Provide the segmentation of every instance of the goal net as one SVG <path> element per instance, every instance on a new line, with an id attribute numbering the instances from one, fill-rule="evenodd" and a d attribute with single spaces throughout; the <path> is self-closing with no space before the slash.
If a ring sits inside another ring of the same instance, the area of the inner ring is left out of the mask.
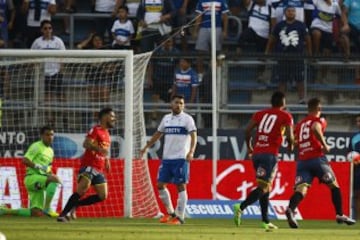
<path id="1" fill-rule="evenodd" d="M 53 145 L 55 156 L 53 170 L 62 180 L 62 188 L 57 191 L 52 203 L 53 208 L 60 211 L 76 187 L 76 179 L 81 157 L 84 151 L 82 144 L 87 132 L 97 121 L 97 113 L 102 107 L 109 106 L 115 110 L 117 117 L 116 127 L 111 130 L 111 159 L 112 169 L 107 175 L 109 190 L 108 198 L 105 202 L 91 206 L 80 208 L 77 215 L 89 217 L 110 216 L 151 217 L 158 214 L 159 210 L 148 170 L 147 161 L 136 158 L 146 139 L 143 109 L 143 82 L 146 69 L 151 53 L 133 55 L 132 51 L 88 50 L 81 51 L 77 50 L 58 51 L 54 50 L 41 51 L 29 50 L 1 50 L 0 56 L 0 204 L 5 204 L 12 208 L 27 207 L 28 200 L 23 181 L 25 168 L 20 161 L 30 143 L 39 139 L 39 128 L 44 125 L 51 125 L 55 127 L 55 137 Z"/>

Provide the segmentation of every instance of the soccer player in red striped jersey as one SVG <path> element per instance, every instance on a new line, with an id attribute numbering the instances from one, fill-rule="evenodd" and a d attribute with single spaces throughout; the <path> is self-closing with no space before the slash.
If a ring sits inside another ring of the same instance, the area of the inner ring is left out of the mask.
<path id="1" fill-rule="evenodd" d="M 66 216 L 74 211 L 77 207 L 94 204 L 102 201 L 107 198 L 108 191 L 106 179 L 104 174 L 104 170 L 109 171 L 110 169 L 109 152 L 111 142 L 110 139 L 109 129 L 114 127 L 116 119 L 114 111 L 110 108 L 103 108 L 99 113 L 98 119 L 99 117 L 100 124 L 95 126 L 88 132 L 85 140 L 82 146 L 85 148 L 85 152 L 82 158 L 78 178 L 78 183 L 76 192 L 72 194 L 62 212 L 57 220 L 60 222 L 67 222 L 70 218 Z M 97 193 L 80 200 L 80 199 L 89 189 L 92 185 Z"/>
<path id="2" fill-rule="evenodd" d="M 342 205 L 342 200 L 340 188 L 337 181 L 334 173 L 325 155 L 330 151 L 330 148 L 325 141 L 324 134 L 327 124 L 325 119 L 320 117 L 321 113 L 321 101 L 317 98 L 313 98 L 308 101 L 308 115 L 297 124 L 295 130 L 296 145 L 298 149 L 297 166 L 294 193 L 290 199 L 289 206 L 286 212 L 288 223 L 291 228 L 298 228 L 298 224 L 294 216 L 294 211 L 306 194 L 314 178 L 318 178 L 320 182 L 326 184 L 331 190 L 332 201 L 336 212 L 336 221 L 339 223 L 345 223 L 349 225 L 355 224 L 355 220 L 348 217 L 343 214 Z"/>
<path id="3" fill-rule="evenodd" d="M 237 226 L 239 226 L 241 222 L 241 215 L 245 208 L 250 205 L 259 200 L 261 209 L 262 219 L 262 225 L 266 230 L 277 229 L 277 227 L 269 221 L 268 216 L 269 194 L 277 168 L 278 154 L 283 138 L 284 132 L 288 142 L 289 150 L 292 151 L 294 142 L 293 129 L 293 119 L 291 114 L 285 110 L 286 103 L 285 96 L 282 92 L 277 91 L 273 93 L 271 100 L 272 107 L 267 109 L 256 112 L 252 117 L 246 128 L 245 137 L 249 156 L 251 156 L 256 173 L 257 188 L 251 192 L 241 204 L 234 204 L 234 221 Z M 256 128 L 256 134 L 254 143 L 255 145 L 252 144 L 252 131 Z"/>

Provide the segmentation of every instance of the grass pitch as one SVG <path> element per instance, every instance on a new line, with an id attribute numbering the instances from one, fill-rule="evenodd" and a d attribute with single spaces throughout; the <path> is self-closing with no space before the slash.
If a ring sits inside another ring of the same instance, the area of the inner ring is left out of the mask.
<path id="1" fill-rule="evenodd" d="M 343 225 L 339 225 L 334 221 L 299 221 L 300 229 L 290 229 L 285 221 L 272 221 L 281 228 L 268 233 L 260 227 L 260 220 L 243 220 L 242 225 L 238 228 L 234 225 L 232 219 L 188 219 L 184 225 L 172 226 L 158 223 L 158 219 L 136 219 L 114 218 L 99 218 L 101 219 L 88 218 L 78 219 L 69 223 L 58 223 L 55 219 L 47 218 L 29 218 L 2 216 L 0 219 L 0 232 L 4 233 L 8 240 L 80 240 L 84 239 L 111 240 L 121 239 L 126 240 L 221 240 L 249 240 L 274 239 L 278 240 L 309 239 L 338 240 L 347 239 L 351 240 L 360 239 L 360 229 L 358 225 L 349 226 Z"/>

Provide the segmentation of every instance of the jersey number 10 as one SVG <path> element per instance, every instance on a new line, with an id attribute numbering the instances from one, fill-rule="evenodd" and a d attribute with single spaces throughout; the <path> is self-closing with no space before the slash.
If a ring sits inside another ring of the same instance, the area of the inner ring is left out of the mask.
<path id="1" fill-rule="evenodd" d="M 275 124 L 277 117 L 278 116 L 274 114 L 270 114 L 266 113 L 263 117 L 259 125 L 258 132 L 261 133 L 270 133 L 272 130 Z"/>

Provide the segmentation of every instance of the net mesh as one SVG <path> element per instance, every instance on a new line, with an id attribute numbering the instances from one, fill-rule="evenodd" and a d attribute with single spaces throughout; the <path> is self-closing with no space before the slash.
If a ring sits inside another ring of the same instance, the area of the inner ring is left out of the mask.
<path id="1" fill-rule="evenodd" d="M 85 55 L 82 57 L 9 57 L 3 58 L 0 64 L 0 75 L 1 79 L 0 90 L 0 122 L 1 126 L 0 139 L 0 176 L 12 176 L 17 179 L 19 192 L 18 200 L 12 200 L 8 177 L 1 180 L 0 189 L 0 204 L 8 204 L 12 207 L 27 206 L 27 198 L 26 191 L 22 183 L 25 171 L 21 163 L 21 158 L 30 144 L 34 141 L 39 139 L 39 128 L 44 125 L 51 125 L 55 127 L 55 136 L 53 147 L 55 152 L 54 171 L 63 179 L 63 186 L 62 191 L 58 191 L 53 201 L 53 207 L 60 211 L 75 188 L 76 176 L 80 161 L 79 159 L 83 153 L 82 143 L 88 130 L 97 122 L 97 113 L 102 107 L 109 106 L 115 110 L 117 117 L 117 123 L 115 128 L 111 130 L 111 152 L 112 170 L 107 176 L 109 187 L 109 197 L 104 203 L 82 208 L 78 213 L 79 216 L 124 216 L 124 139 L 123 132 L 125 125 L 125 74 L 127 70 L 125 57 L 89 57 Z M 151 53 L 134 55 L 133 74 L 133 79 L 126 79 L 133 82 L 133 125 L 133 147 L 132 152 L 135 159 L 144 143 L 146 138 L 143 108 L 143 82 L 146 69 Z M 133 202 L 132 215 L 136 217 L 144 217 L 155 216 L 159 210 L 152 186 L 146 160 L 134 160 L 132 172 L 132 190 Z"/>

